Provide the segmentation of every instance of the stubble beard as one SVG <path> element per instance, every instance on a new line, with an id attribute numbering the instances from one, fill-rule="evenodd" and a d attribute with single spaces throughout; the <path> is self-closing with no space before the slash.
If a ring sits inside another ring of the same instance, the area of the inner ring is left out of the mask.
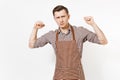
<path id="1" fill-rule="evenodd" d="M 64 26 L 59 27 L 62 29 L 68 29 L 69 27 L 69 23 Z"/>

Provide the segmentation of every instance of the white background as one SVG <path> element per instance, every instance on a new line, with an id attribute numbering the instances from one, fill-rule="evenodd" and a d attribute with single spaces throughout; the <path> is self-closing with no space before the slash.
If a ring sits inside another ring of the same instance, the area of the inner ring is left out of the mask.
<path id="1" fill-rule="evenodd" d="M 28 46 L 28 41 L 33 28 L 34 23 L 38 20 L 42 20 L 46 25 L 42 30 L 38 32 L 38 36 L 39 36 L 51 30 L 58 28 L 58 27 L 54 21 L 52 14 L 52 10 L 56 5 L 61 4 L 65 6 L 69 9 L 71 17 L 69 22 L 73 25 L 80 26 L 84 26 L 84 27 L 89 29 L 89 30 L 93 31 L 92 27 L 86 24 L 84 20 L 83 19 L 84 16 L 93 16 L 96 22 L 105 34 L 107 38 L 109 43 L 108 44 L 103 46 L 103 45 L 94 44 L 87 42 L 84 44 L 82 61 L 86 80 L 120 80 L 120 44 L 120 27 L 120 8 L 119 10 L 120 5 L 119 0 L 0 0 L 0 80 L 52 80 L 53 75 L 54 71 L 55 59 L 55 55 L 53 49 L 49 44 L 41 48 L 35 49 L 29 49 Z"/>

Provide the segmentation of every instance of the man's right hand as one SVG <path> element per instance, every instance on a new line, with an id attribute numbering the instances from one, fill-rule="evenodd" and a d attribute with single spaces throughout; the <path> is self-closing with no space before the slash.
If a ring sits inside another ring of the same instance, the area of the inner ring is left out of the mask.
<path id="1" fill-rule="evenodd" d="M 34 45 L 37 39 L 37 35 L 38 29 L 40 29 L 44 27 L 45 25 L 43 22 L 39 21 L 38 21 L 34 24 L 34 28 L 31 34 L 29 41 L 29 46 L 30 48 L 34 48 Z"/>
<path id="2" fill-rule="evenodd" d="M 42 21 L 38 21 L 34 24 L 34 28 L 39 29 L 43 28 L 45 25 Z"/>

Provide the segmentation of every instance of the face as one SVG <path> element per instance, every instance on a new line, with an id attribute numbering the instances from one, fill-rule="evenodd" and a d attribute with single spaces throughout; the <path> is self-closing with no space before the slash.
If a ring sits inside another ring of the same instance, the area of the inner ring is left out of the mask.
<path id="1" fill-rule="evenodd" d="M 64 27 L 68 26 L 68 22 L 70 15 L 69 17 L 69 13 L 68 15 L 64 9 L 60 11 L 56 11 L 54 14 L 54 18 L 56 22 L 60 28 L 66 28 Z"/>

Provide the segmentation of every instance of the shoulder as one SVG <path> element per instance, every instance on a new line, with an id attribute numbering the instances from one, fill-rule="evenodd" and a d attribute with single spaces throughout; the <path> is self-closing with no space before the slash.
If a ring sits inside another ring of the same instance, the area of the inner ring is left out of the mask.
<path id="1" fill-rule="evenodd" d="M 50 37 L 51 37 L 55 36 L 56 32 L 57 31 L 51 30 L 49 31 L 46 33 L 45 32 L 45 36 Z"/>
<path id="2" fill-rule="evenodd" d="M 89 34 L 92 32 L 90 31 L 86 28 L 82 26 L 78 26 L 77 28 L 77 26 L 73 26 L 74 30 L 75 33 L 77 37 L 79 37 L 83 38 Z"/>
<path id="3" fill-rule="evenodd" d="M 77 32 L 85 32 L 90 31 L 88 29 L 82 26 L 73 26 L 74 30 Z"/>
<path id="4" fill-rule="evenodd" d="M 46 34 L 50 34 L 51 35 L 56 33 L 56 31 L 52 30 L 51 30 Z"/>

